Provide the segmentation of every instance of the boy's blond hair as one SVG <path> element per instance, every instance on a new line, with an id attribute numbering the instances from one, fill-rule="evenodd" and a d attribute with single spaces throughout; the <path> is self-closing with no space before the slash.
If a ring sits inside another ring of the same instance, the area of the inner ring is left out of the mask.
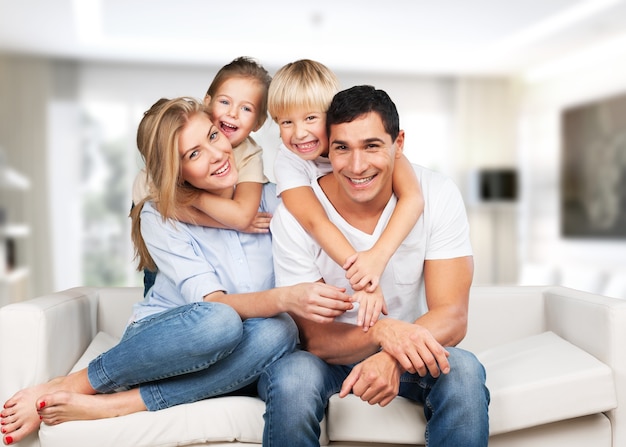
<path id="1" fill-rule="evenodd" d="M 334 95 L 339 91 L 339 81 L 335 74 L 323 64 L 309 59 L 303 59 L 288 64 L 279 69 L 273 78 L 269 88 L 268 99 L 268 111 L 274 121 L 296 109 L 304 109 L 325 112 L 330 104 Z"/>

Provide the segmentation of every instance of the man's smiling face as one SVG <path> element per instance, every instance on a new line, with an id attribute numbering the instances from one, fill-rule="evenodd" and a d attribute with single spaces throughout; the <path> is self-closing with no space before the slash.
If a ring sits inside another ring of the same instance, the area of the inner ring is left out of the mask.
<path id="1" fill-rule="evenodd" d="M 392 190 L 392 176 L 395 160 L 402 155 L 404 135 L 402 130 L 394 142 L 385 130 L 381 119 L 378 113 L 370 112 L 349 122 L 332 125 L 330 129 L 329 148 L 329 157 L 333 168 L 333 172 L 339 184 L 340 188 L 353 202 L 366 203 L 384 196 L 386 201 Z"/>

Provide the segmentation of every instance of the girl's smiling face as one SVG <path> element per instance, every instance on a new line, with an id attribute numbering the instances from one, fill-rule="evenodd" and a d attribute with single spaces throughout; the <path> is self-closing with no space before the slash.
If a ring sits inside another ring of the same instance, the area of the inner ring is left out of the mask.
<path id="1" fill-rule="evenodd" d="M 181 173 L 184 180 L 196 188 L 219 194 L 221 190 L 232 189 L 238 179 L 238 173 L 233 159 L 231 145 L 229 141 L 211 121 L 206 113 L 196 113 L 190 117 L 187 123 L 181 131 L 178 137 L 178 150 L 181 160 Z"/>
<path id="2" fill-rule="evenodd" d="M 259 116 L 263 95 L 263 86 L 254 79 L 243 77 L 234 77 L 224 81 L 212 97 L 206 97 L 205 101 L 209 107 L 211 119 L 230 142 L 234 149 L 248 137 L 251 132 L 258 130 Z"/>

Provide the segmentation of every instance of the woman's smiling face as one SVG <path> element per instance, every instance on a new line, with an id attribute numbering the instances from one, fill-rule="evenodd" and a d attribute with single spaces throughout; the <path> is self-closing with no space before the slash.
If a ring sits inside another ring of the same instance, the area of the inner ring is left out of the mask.
<path id="1" fill-rule="evenodd" d="M 197 188 L 216 193 L 227 188 L 231 189 L 236 184 L 238 173 L 232 155 L 232 148 L 229 141 L 210 120 L 206 113 L 196 113 L 190 117 L 187 123 L 178 136 L 178 149 L 181 160 L 182 179 Z"/>

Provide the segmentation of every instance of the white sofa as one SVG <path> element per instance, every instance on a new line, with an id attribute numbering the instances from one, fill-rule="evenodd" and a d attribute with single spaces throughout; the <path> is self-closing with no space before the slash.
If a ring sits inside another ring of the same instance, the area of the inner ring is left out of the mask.
<path id="1" fill-rule="evenodd" d="M 575 447 L 626 446 L 626 301 L 560 287 L 476 286 L 471 291 L 469 332 L 462 346 L 475 352 L 485 365 L 492 399 L 490 407 L 490 446 Z M 75 288 L 0 308 L 0 401 L 4 401 L 18 389 L 64 374 L 111 346 L 121 334 L 133 303 L 141 298 L 141 288 Z M 264 403 L 253 397 L 223 397 L 180 406 L 156 412 L 144 412 L 122 417 L 95 421 L 82 421 L 46 426 L 16 445 L 22 446 L 69 447 L 210 446 L 259 445 L 262 437 Z M 387 407 L 370 406 L 351 395 L 343 399 L 333 396 L 323 426 L 322 445 L 345 446 L 424 445 L 424 422 L 421 406 L 398 397 Z"/>

